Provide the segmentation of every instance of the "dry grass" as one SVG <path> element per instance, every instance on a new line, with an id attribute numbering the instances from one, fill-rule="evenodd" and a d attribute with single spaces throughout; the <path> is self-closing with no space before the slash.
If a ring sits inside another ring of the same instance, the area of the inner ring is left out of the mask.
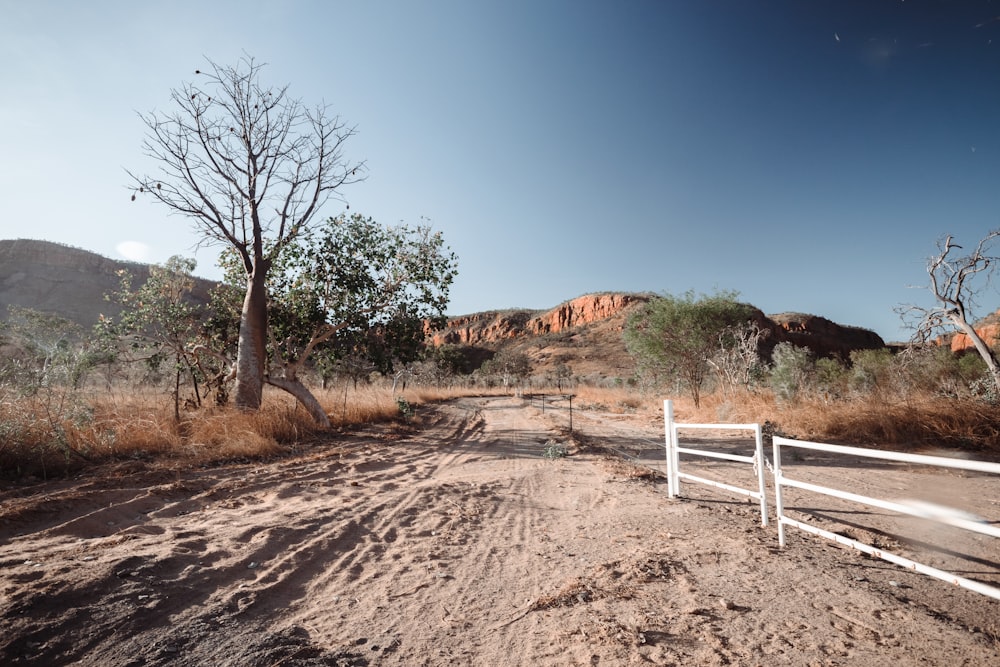
<path id="1" fill-rule="evenodd" d="M 163 461 L 175 465 L 208 465 L 222 462 L 269 459 L 298 449 L 304 443 L 321 436 L 322 431 L 290 395 L 267 387 L 261 411 L 249 414 L 230 408 L 207 407 L 182 414 L 180 421 L 176 421 L 169 395 L 155 390 L 56 396 L 60 410 L 52 410 L 52 395 L 45 401 L 0 395 L 0 477 L 48 477 L 68 474 L 86 466 L 109 461 Z M 367 424 L 407 421 L 396 399 L 403 395 L 419 420 L 419 405 L 470 393 L 462 389 L 409 388 L 402 394 L 393 394 L 391 387 L 367 385 L 316 392 L 336 430 Z"/>
<path id="2" fill-rule="evenodd" d="M 293 451 L 322 434 L 307 413 L 288 395 L 276 390 L 266 391 L 263 409 L 250 415 L 233 409 L 207 408 L 185 414 L 177 423 L 169 399 L 161 392 L 86 395 L 85 402 L 67 410 L 68 401 L 60 401 L 61 410 L 52 410 L 53 403 L 0 396 L 0 477 L 61 475 L 95 463 L 126 460 L 151 461 L 158 460 L 185 465 L 205 465 L 227 461 L 268 459 Z M 892 400 L 877 396 L 834 402 L 808 398 L 792 403 L 778 402 L 769 391 L 735 396 L 705 395 L 697 409 L 687 397 L 674 397 L 675 418 L 690 422 L 772 423 L 780 433 L 793 437 L 828 442 L 913 449 L 952 448 L 975 452 L 985 458 L 1000 457 L 1000 410 L 975 401 L 924 397 Z M 397 395 L 387 386 L 367 385 L 316 392 L 335 429 L 351 428 L 363 424 L 420 421 L 421 405 L 484 392 L 479 389 L 412 387 Z M 579 387 L 572 389 L 578 408 L 647 416 L 651 420 L 662 419 L 663 398 L 627 388 Z M 413 414 L 402 414 L 397 397 L 404 396 Z"/>
<path id="3" fill-rule="evenodd" d="M 633 413 L 649 409 L 650 403 L 650 397 L 630 388 L 615 388 L 580 386 L 571 390 L 580 409 L 595 409 L 603 411 L 622 413 Z"/>
<path id="4" fill-rule="evenodd" d="M 699 408 L 695 408 L 689 399 L 675 400 L 675 418 L 679 421 L 702 422 L 771 423 L 782 433 L 790 437 L 834 443 L 905 449 L 952 448 L 1000 456 L 1000 410 L 976 400 L 944 398 L 929 395 L 901 398 L 874 395 L 831 401 L 814 398 L 804 398 L 793 403 L 778 401 L 770 391 L 730 397 L 715 395 L 704 397 Z"/>

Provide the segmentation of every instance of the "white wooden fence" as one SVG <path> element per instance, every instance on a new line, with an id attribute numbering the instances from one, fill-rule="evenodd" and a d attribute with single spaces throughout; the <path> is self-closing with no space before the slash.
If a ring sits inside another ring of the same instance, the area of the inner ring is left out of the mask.
<path id="1" fill-rule="evenodd" d="M 788 447 L 930 466 L 1000 474 L 1000 464 L 994 463 L 887 451 L 794 440 L 775 436 L 773 440 L 773 475 L 775 487 L 775 504 L 778 526 L 779 546 L 785 547 L 784 526 L 789 525 L 836 542 L 848 545 L 870 555 L 1000 600 L 1000 589 L 941 570 L 886 551 L 842 535 L 821 529 L 804 521 L 792 519 L 784 514 L 782 487 L 791 487 L 937 522 L 993 537 L 1000 537 L 1000 527 L 976 520 L 953 508 L 914 505 L 878 499 L 793 479 L 787 476 L 781 464 L 781 447 Z"/>
<path id="2" fill-rule="evenodd" d="M 773 440 L 773 465 L 764 456 L 760 424 L 699 424 L 675 422 L 672 401 L 664 400 L 666 462 L 669 497 L 674 498 L 680 495 L 680 478 L 758 499 L 760 504 L 762 526 L 768 524 L 764 468 L 771 468 L 774 487 L 779 546 L 785 547 L 785 525 L 792 526 L 813 534 L 851 547 L 873 556 L 993 598 L 1000 600 L 1000 588 L 941 570 L 787 516 L 784 511 L 782 488 L 790 487 L 879 508 L 900 514 L 918 517 L 1000 539 L 1000 527 L 974 518 L 956 509 L 903 503 L 865 496 L 792 478 L 787 475 L 781 464 L 781 448 L 788 447 L 943 468 L 958 469 L 1000 475 L 1000 463 L 967 460 L 801 441 L 775 436 Z M 709 479 L 681 471 L 679 453 L 752 464 L 758 480 L 758 490 L 745 489 L 729 483 Z M 756 443 L 754 456 L 736 455 L 684 446 L 679 443 L 678 431 L 687 429 L 750 430 L 754 432 Z"/>
<path id="3" fill-rule="evenodd" d="M 672 401 L 666 399 L 664 403 L 666 446 L 666 459 L 668 483 L 668 494 L 672 499 L 680 494 L 680 479 L 685 479 L 725 490 L 756 499 L 760 505 L 762 526 L 768 526 L 768 515 L 763 467 L 764 456 L 761 429 L 759 424 L 736 424 L 678 423 L 674 422 Z M 751 464 L 757 477 L 758 486 L 756 490 L 747 489 L 723 482 L 681 472 L 679 457 L 681 453 Z M 689 430 L 703 429 L 720 430 L 753 431 L 755 439 L 755 452 L 753 456 L 732 454 L 681 446 L 679 442 L 678 430 Z"/>

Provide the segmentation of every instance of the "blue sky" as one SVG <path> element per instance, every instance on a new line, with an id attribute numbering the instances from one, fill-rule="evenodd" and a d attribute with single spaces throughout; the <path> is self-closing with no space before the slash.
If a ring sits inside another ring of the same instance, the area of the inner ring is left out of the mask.
<path id="1" fill-rule="evenodd" d="M 169 90 L 191 79 L 206 57 L 229 65 L 245 52 L 268 64 L 264 77 L 310 104 L 325 102 L 359 132 L 345 148 L 348 159 L 367 161 L 368 179 L 343 191 L 352 209 L 387 223 L 431 221 L 460 258 L 450 314 L 512 307 L 547 308 L 590 291 L 735 291 L 766 312 L 800 311 L 875 330 L 889 341 L 908 337 L 893 309 L 901 303 L 927 303 L 925 260 L 942 234 L 951 233 L 968 247 L 1000 222 L 1000 7 L 987 2 L 870 1 L 507 1 L 144 2 L 0 1 L 0 202 L 0 237 L 49 239 L 112 256 L 162 262 L 175 253 L 198 258 L 200 275 L 216 277 L 214 248 L 193 251 L 199 238 L 189 222 L 145 201 L 130 202 L 125 170 L 150 171 L 140 148 L 145 129 L 136 113 L 169 109 Z M 991 288 L 981 298 L 982 313 L 1000 306 L 1000 296 Z M 337 215 L 343 206 L 332 201 L 325 214 Z"/>

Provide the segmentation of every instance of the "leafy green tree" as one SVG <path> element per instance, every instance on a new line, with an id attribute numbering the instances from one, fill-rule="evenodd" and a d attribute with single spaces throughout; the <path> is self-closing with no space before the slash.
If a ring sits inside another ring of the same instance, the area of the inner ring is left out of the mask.
<path id="1" fill-rule="evenodd" d="M 844 396 L 848 382 L 849 370 L 836 358 L 822 357 L 815 360 L 814 365 L 814 379 L 817 390 L 822 396 L 828 399 L 837 399 Z"/>
<path id="2" fill-rule="evenodd" d="M 508 388 L 513 384 L 522 382 L 531 374 L 531 362 L 529 357 L 523 353 L 502 349 L 493 358 L 484 362 L 480 368 L 480 373 L 488 377 L 497 379 L 503 387 Z"/>
<path id="3" fill-rule="evenodd" d="M 300 377 L 315 352 L 332 348 L 335 357 L 365 356 L 382 373 L 419 358 L 427 328 L 444 324 L 450 286 L 456 274 L 457 258 L 444 244 L 443 236 L 429 227 L 386 226 L 360 214 L 331 218 L 324 224 L 305 231 L 285 247 L 272 266 L 269 285 L 271 321 L 265 381 L 292 394 L 322 426 L 329 426 L 329 418 Z M 223 262 L 229 283 L 240 279 L 238 258 L 230 254 Z"/>
<path id="4" fill-rule="evenodd" d="M 149 369 L 156 371 L 165 363 L 172 364 L 174 380 L 173 392 L 175 418 L 180 419 L 181 391 L 182 380 L 190 383 L 196 407 L 201 405 L 203 390 L 202 383 L 218 377 L 221 371 L 218 361 L 204 344 L 204 322 L 207 315 L 204 308 L 197 305 L 190 296 L 194 287 L 193 272 L 197 265 L 193 259 L 173 256 L 163 266 L 151 266 L 146 283 L 135 289 L 132 284 L 133 277 L 125 270 L 119 272 L 120 289 L 106 297 L 121 306 L 121 313 L 117 319 L 103 316 L 96 327 L 99 339 L 103 341 L 108 349 L 117 348 L 117 356 L 127 361 L 145 363 Z"/>
<path id="5" fill-rule="evenodd" d="M 268 279 L 274 265 L 288 246 L 311 228 L 324 204 L 332 197 L 339 198 L 342 187 L 362 179 L 363 163 L 351 163 L 343 157 L 343 146 L 355 133 L 322 105 L 311 110 L 289 94 L 287 87 L 276 88 L 262 84 L 260 74 L 264 65 L 247 56 L 234 67 L 224 67 L 209 61 L 207 70 L 194 72 L 202 83 L 188 83 L 172 91 L 173 113 L 153 112 L 141 118 L 148 129 L 142 150 L 160 167 L 155 175 L 130 174 L 135 195 L 145 195 L 172 211 L 191 218 L 206 241 L 228 247 L 238 257 L 243 294 L 238 330 L 234 398 L 238 409 L 259 410 L 266 373 L 269 334 Z"/>
<path id="6" fill-rule="evenodd" d="M 727 291 L 697 297 L 691 290 L 679 296 L 667 294 L 651 299 L 643 308 L 632 314 L 626 324 L 624 335 L 627 348 L 644 371 L 679 379 L 690 392 L 696 406 L 700 404 L 702 386 L 710 369 L 709 361 L 717 352 L 720 346 L 727 348 L 735 345 L 735 331 L 752 320 L 757 310 L 751 306 L 737 301 L 738 293 Z"/>

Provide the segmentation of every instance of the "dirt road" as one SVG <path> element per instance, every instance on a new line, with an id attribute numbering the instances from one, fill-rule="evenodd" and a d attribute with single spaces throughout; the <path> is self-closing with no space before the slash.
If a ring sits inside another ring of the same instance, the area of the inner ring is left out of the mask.
<path id="1" fill-rule="evenodd" d="M 0 494 L 0 664 L 141 666 L 164 665 L 748 665 L 1000 665 L 1000 603 L 802 534 L 790 533 L 788 548 L 779 551 L 775 529 L 761 527 L 756 506 L 705 488 L 685 487 L 685 499 L 669 500 L 664 484 L 635 467 L 568 441 L 565 411 L 529 407 L 515 398 L 472 398 L 422 410 L 419 427 L 403 435 L 375 429 L 319 444 L 280 462 L 175 472 L 136 465 L 109 469 L 74 480 L 4 488 Z M 661 438 L 662 426 L 653 421 L 578 411 L 573 425 L 581 443 L 639 449 Z M 546 459 L 545 448 L 566 445 L 571 456 Z M 1000 557 L 988 553 L 976 562 L 985 567 Z"/>

